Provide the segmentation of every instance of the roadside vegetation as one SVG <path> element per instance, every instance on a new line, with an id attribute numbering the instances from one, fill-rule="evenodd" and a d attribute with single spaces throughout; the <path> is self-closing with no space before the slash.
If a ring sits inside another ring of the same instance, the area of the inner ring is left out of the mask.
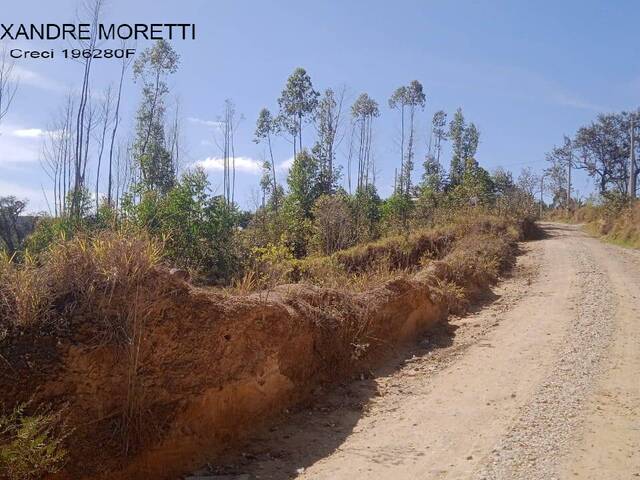
<path id="1" fill-rule="evenodd" d="M 317 85 L 304 67 L 293 70 L 258 112 L 240 112 L 229 98 L 205 119 L 194 119 L 209 128 L 216 155 L 200 162 L 187 162 L 182 106 L 171 86 L 180 73 L 181 59 L 170 43 L 160 40 L 118 64 L 106 89 L 98 88 L 91 58 L 80 58 L 76 86 L 53 113 L 43 136 L 40 161 L 48 180 L 48 211 L 28 216 L 27 200 L 0 194 L 0 479 L 73 478 L 107 478 L 115 473 L 134 478 L 178 477 L 206 455 L 214 455 L 294 406 L 312 399 L 319 386 L 367 374 L 388 354 L 452 314 L 462 314 L 513 265 L 520 241 L 532 236 L 538 216 L 586 224 L 590 231 L 616 243 L 640 248 L 640 204 L 635 200 L 638 173 L 633 132 L 639 111 L 603 114 L 548 152 L 548 167 L 540 176 L 527 167 L 517 174 L 501 168 L 490 171 L 480 161 L 481 129 L 463 109 L 429 111 L 430 99 L 420 80 L 407 81 L 381 98 L 335 85 Z M 239 202 L 237 140 L 244 130 L 262 152 L 252 206 Z M 0 125 L 19 89 L 13 64 L 5 51 L 0 53 Z M 585 171 L 598 189 L 586 202 L 575 197 L 571 174 L 577 170 Z M 93 29 L 102 21 L 104 1 L 85 1 L 77 17 L 87 17 Z M 391 117 L 397 128 L 397 138 L 383 138 L 376 129 L 382 115 Z M 135 90 L 137 109 L 133 118 L 123 118 L 123 98 Z M 380 178 L 381 163 L 393 166 L 393 180 Z M 217 175 L 206 173 L 212 161 Z"/>
<path id="2" fill-rule="evenodd" d="M 552 195 L 552 201 L 545 213 L 546 218 L 585 224 L 588 231 L 605 239 L 624 246 L 640 247 L 640 207 L 637 200 L 638 177 L 640 173 L 637 163 L 638 151 L 638 122 L 640 111 L 600 114 L 590 123 L 578 129 L 573 136 L 565 136 L 561 145 L 553 148 L 547 155 L 549 166 L 544 173 L 548 193 Z M 575 198 L 571 182 L 571 171 L 576 169 L 586 172 L 596 185 L 596 192 L 586 199 Z"/>
<path id="3" fill-rule="evenodd" d="M 586 231 L 603 239 L 619 245 L 634 248 L 640 248 L 640 202 L 618 199 L 599 202 L 586 202 L 568 213 L 564 211 L 556 211 L 551 213 L 546 217 L 552 220 L 572 223 L 583 224 Z"/>
<path id="4" fill-rule="evenodd" d="M 17 261 L 5 257 L 0 268 L 0 324 L 3 361 L 0 365 L 0 384 L 5 412 L 0 421 L 7 425 L 0 448 L 0 472 L 12 479 L 27 471 L 35 478 L 62 468 L 73 477 L 134 468 L 145 451 L 161 446 L 166 438 L 182 438 L 186 449 L 194 435 L 208 438 L 209 450 L 189 450 L 184 461 L 228 446 L 226 436 L 213 444 L 210 435 L 231 422 L 236 436 L 254 429 L 272 415 L 248 410 L 242 388 L 232 399 L 233 410 L 222 414 L 223 403 L 192 418 L 179 416 L 185 404 L 196 407 L 215 390 L 226 396 L 225 387 L 265 369 L 264 363 L 275 354 L 296 366 L 280 367 L 295 385 L 296 395 L 277 391 L 272 414 L 303 400 L 317 386 L 371 370 L 390 350 L 451 313 L 462 313 L 475 297 L 482 294 L 514 260 L 518 242 L 528 229 L 528 219 L 502 218 L 476 207 L 441 226 L 421 229 L 407 235 L 393 235 L 326 255 L 297 259 L 273 254 L 248 270 L 241 283 L 253 276 L 261 281 L 255 285 L 236 284 L 225 288 L 194 288 L 172 274 L 163 255 L 164 245 L 150 236 L 104 231 L 91 236 L 81 233 L 56 241 L 36 257 Z M 157 462 L 158 472 L 183 472 L 194 464 L 171 460 L 171 464 Z M 316 347 L 308 350 L 309 337 Z"/>
<path id="5" fill-rule="evenodd" d="M 307 71 L 299 67 L 290 74 L 274 106 L 257 112 L 253 139 L 265 149 L 256 207 L 247 211 L 237 202 L 235 137 L 241 119 L 232 100 L 226 100 L 214 130 L 220 151 L 222 188 L 216 195 L 201 164 L 183 165 L 180 107 L 172 103 L 169 79 L 179 71 L 180 59 L 169 43 L 160 40 L 140 54 L 133 64 L 123 60 L 111 88 L 91 97 L 91 59 L 84 59 L 80 90 L 70 95 L 54 118 L 43 146 L 42 163 L 51 181 L 51 213 L 25 218 L 25 200 L 1 196 L 0 202 L 0 478 L 38 478 L 64 468 L 76 475 L 117 470 L 131 457 L 173 435 L 183 435 L 180 424 L 171 424 L 186 391 L 195 399 L 208 389 L 223 390 L 232 379 L 248 375 L 244 361 L 253 361 L 251 372 L 264 370 L 264 357 L 300 345 L 284 342 L 287 332 L 303 333 L 323 348 L 304 351 L 297 360 L 306 367 L 291 377 L 303 391 L 371 365 L 407 336 L 407 318 L 419 318 L 423 328 L 451 312 L 462 312 L 475 295 L 484 292 L 513 261 L 517 240 L 525 238 L 539 209 L 535 196 L 539 178 L 526 168 L 517 178 L 502 168 L 489 173 L 476 159 L 481 130 L 458 108 L 449 119 L 445 111 L 434 112 L 428 130 L 428 146 L 419 152 L 418 120 L 428 103 L 422 84 L 417 79 L 392 91 L 384 106 L 364 92 L 350 100 L 345 89 L 316 90 Z M 396 172 L 390 196 L 381 198 L 373 141 L 376 119 L 384 114 L 396 117 L 400 134 L 395 156 Z M 124 84 L 131 77 L 140 89 L 134 131 L 123 132 L 120 106 Z M 292 163 L 285 177 L 276 166 L 272 145 L 283 140 L 292 146 Z M 1 88 L 11 88 L 11 66 L 5 56 L 0 61 Z M 167 419 L 168 425 L 150 429 L 147 418 Z M 94 2 L 90 17 L 98 21 L 102 3 Z M 225 348 L 232 338 L 244 347 L 229 353 Z M 185 367 L 182 378 L 166 375 Z M 192 346 L 210 334 L 200 350 Z M 401 291 L 411 302 L 398 301 Z M 241 359 L 242 351 L 257 355 Z"/>
<path id="6" fill-rule="evenodd" d="M 1 245 L 13 264 L 43 264 L 52 247 L 75 238 L 96 239 L 111 231 L 121 236 L 149 238 L 160 245 L 164 264 L 187 270 L 195 284 L 225 286 L 253 283 L 258 287 L 287 279 L 274 277 L 269 269 L 295 269 L 294 265 L 389 237 L 408 238 L 419 229 L 448 225 L 461 212 L 481 211 L 520 219 L 534 214 L 537 177 L 526 168 L 517 179 L 507 170 L 486 171 L 476 160 L 481 130 L 457 108 L 449 122 L 447 112 L 438 111 L 432 116 L 426 151 L 418 152 L 417 122 L 428 100 L 420 82 L 414 80 L 390 93 L 387 111 L 365 92 L 357 96 L 349 108 L 345 89 L 316 90 L 308 73 L 299 67 L 288 78 L 277 100 L 278 112 L 272 113 L 267 107 L 257 113 L 253 140 L 264 146 L 265 158 L 258 202 L 253 210 L 244 210 L 237 201 L 234 145 L 240 116 L 231 100 L 226 100 L 215 130 L 216 142 L 221 148 L 222 191 L 214 195 L 210 179 L 200 164 L 182 165 L 179 114 L 170 119 L 169 79 L 179 71 L 180 57 L 167 42 L 159 41 L 141 53 L 132 64 L 122 63 L 117 90 L 104 92 L 100 100 L 92 99 L 83 83 L 80 106 L 69 99 L 56 122 L 55 134 L 43 142 L 43 166 L 50 175 L 54 198 L 50 199 L 52 212 L 30 223 L 23 221 L 24 200 L 4 196 L 0 205 Z M 384 113 L 396 117 L 401 133 L 397 150 L 397 165 L 392 194 L 385 198 L 379 196 L 373 142 L 376 119 Z M 141 93 L 133 132 L 120 132 L 121 122 L 119 110 L 120 88 L 131 71 Z M 292 146 L 292 164 L 285 176 L 277 169 L 272 144 L 285 141 Z M 449 167 L 444 166 L 444 147 L 450 145 Z M 118 145 L 119 134 L 129 139 Z M 307 145 L 302 139 L 315 139 Z"/>

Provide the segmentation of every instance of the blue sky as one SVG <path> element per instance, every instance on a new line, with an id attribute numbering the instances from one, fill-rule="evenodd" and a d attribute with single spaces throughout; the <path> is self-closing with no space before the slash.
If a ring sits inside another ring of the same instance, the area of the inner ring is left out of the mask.
<path id="1" fill-rule="evenodd" d="M 460 105 L 468 120 L 475 122 L 482 133 L 477 159 L 489 171 L 501 165 L 517 173 L 522 167 L 543 168 L 545 152 L 601 112 L 636 108 L 640 100 L 640 73 L 635 32 L 640 14 L 640 3 L 632 1 L 394 1 L 212 1 L 108 0 L 103 23 L 197 23 L 198 39 L 173 42 L 182 59 L 180 69 L 170 80 L 171 91 L 181 98 L 187 165 L 219 156 L 210 125 L 221 112 L 225 98 L 232 98 L 243 117 L 236 136 L 236 155 L 245 159 L 237 178 L 237 198 L 244 207 L 250 207 L 260 174 L 255 167 L 262 157 L 264 148 L 252 142 L 255 119 L 261 107 L 277 110 L 277 99 L 288 75 L 299 65 L 308 70 L 316 89 L 347 87 L 351 100 L 364 91 L 381 103 L 381 115 L 375 125 L 374 152 L 378 173 L 378 187 L 383 195 L 390 194 L 397 155 L 397 115 L 386 106 L 392 90 L 416 78 L 424 84 L 428 105 L 419 117 L 419 158 L 425 154 L 428 125 L 433 112 L 442 108 L 451 115 Z M 39 163 L 40 141 L 37 130 L 46 130 L 66 91 L 79 83 L 81 65 L 62 58 L 51 60 L 20 60 L 16 66 L 22 82 L 13 107 L 0 126 L 0 195 L 13 194 L 30 200 L 30 210 L 47 209 L 43 193 L 51 189 Z M 77 0 L 3 0 L 0 23 L 47 23 L 73 21 Z M 140 88 L 129 79 L 124 96 L 122 132 L 132 128 Z M 94 73 L 94 92 L 116 81 L 118 62 L 99 61 Z M 284 180 L 291 147 L 284 139 L 275 141 L 280 180 Z M 9 42 L 9 47 L 65 48 L 64 42 Z M 583 197 L 592 189 L 590 181 L 579 173 L 575 187 Z M 220 190 L 221 171 L 208 169 L 214 192 Z M 306 127 L 305 144 L 313 142 L 312 127 Z"/>

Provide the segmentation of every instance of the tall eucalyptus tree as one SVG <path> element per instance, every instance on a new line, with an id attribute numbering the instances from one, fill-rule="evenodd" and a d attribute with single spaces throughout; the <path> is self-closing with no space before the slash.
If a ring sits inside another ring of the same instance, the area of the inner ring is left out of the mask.
<path id="1" fill-rule="evenodd" d="M 284 131 L 288 132 L 292 137 L 294 156 L 295 159 L 297 152 L 302 150 L 303 146 L 303 124 L 307 122 L 311 119 L 318 104 L 319 93 L 314 88 L 310 77 L 304 68 L 296 68 L 289 77 L 278 101 L 280 109 L 279 118 L 280 123 Z"/>

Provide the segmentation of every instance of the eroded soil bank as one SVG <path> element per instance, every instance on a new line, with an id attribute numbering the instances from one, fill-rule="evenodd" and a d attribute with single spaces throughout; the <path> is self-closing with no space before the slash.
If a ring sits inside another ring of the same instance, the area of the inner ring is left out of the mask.
<path id="1" fill-rule="evenodd" d="M 449 252 L 440 260 L 430 261 L 418 273 L 393 279 L 374 289 L 358 293 L 298 284 L 286 285 L 244 296 L 234 296 L 218 291 L 195 288 L 170 276 L 165 270 L 156 269 L 126 288 L 114 283 L 108 296 L 92 298 L 94 308 L 77 310 L 62 323 L 33 326 L 12 326 L 2 341 L 0 384 L 3 404 L 10 406 L 29 400 L 31 406 L 62 409 L 70 433 L 65 442 L 70 457 L 59 478 L 174 478 L 269 424 L 287 408 L 313 399 L 316 387 L 358 374 L 379 364 L 394 349 L 447 318 L 451 307 L 460 305 L 496 280 L 496 273 L 511 265 L 522 226 L 495 219 L 483 219 L 457 233 Z M 55 301 L 62 316 L 74 300 L 73 291 Z M 103 324 L 113 317 L 121 323 Z"/>
<path id="2" fill-rule="evenodd" d="M 640 368 L 640 325 L 636 319 L 640 306 L 640 251 L 606 244 L 581 232 L 578 226 L 542 223 L 546 236 L 540 241 L 523 243 L 514 270 L 492 289 L 489 302 L 463 316 L 450 316 L 449 321 L 424 335 L 422 342 L 409 348 L 410 355 L 392 357 L 372 375 L 328 389 L 312 407 L 296 409 L 283 423 L 252 436 L 237 454 L 212 459 L 197 470 L 198 474 L 269 480 L 315 480 L 424 479 L 455 480 L 623 479 L 640 477 L 640 384 L 637 373 Z"/>

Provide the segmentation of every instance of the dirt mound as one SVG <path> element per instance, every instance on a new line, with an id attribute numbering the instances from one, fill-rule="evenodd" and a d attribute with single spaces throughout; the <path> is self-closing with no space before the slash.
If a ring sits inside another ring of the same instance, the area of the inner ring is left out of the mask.
<path id="1" fill-rule="evenodd" d="M 53 282 L 46 323 L 11 324 L 1 342 L 0 381 L 1 400 L 7 407 L 23 402 L 64 410 L 71 433 L 66 441 L 70 458 L 60 478 L 173 478 L 273 421 L 287 407 L 312 399 L 316 386 L 347 377 L 375 365 L 392 349 L 445 318 L 453 305 L 490 284 L 513 256 L 517 231 L 504 222 L 494 221 L 467 229 L 467 235 L 453 242 L 448 254 L 413 276 L 391 280 L 375 290 L 358 293 L 299 284 L 286 285 L 246 296 L 233 296 L 217 291 L 193 288 L 152 262 L 132 266 L 130 256 L 119 257 L 108 249 L 133 249 L 123 238 L 105 246 L 101 259 L 110 265 L 109 269 L 97 261 L 81 262 L 76 257 L 83 248 L 64 250 L 77 272 L 72 289 L 62 289 Z"/>

